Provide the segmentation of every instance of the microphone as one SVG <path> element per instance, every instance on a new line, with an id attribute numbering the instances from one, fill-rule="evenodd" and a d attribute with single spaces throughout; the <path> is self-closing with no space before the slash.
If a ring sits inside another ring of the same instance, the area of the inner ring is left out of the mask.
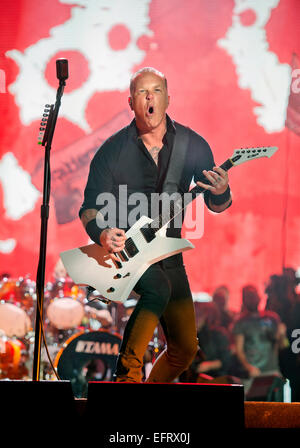
<path id="1" fill-rule="evenodd" d="M 56 68 L 57 78 L 61 81 L 65 81 L 67 78 L 68 80 L 68 60 L 63 58 L 61 58 L 56 60 Z"/>

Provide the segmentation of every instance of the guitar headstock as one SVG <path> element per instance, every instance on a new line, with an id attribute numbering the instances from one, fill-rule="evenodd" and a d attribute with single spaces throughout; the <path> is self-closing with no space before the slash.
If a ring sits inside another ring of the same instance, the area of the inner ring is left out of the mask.
<path id="1" fill-rule="evenodd" d="M 269 158 L 279 149 L 276 147 L 264 146 L 266 147 L 260 147 L 244 148 L 236 149 L 230 159 L 233 165 L 238 165 L 251 160 L 263 157 L 267 157 Z"/>
<path id="2" fill-rule="evenodd" d="M 49 127 L 51 121 L 53 117 L 53 115 L 54 105 L 45 104 L 45 108 L 41 120 L 38 137 L 38 144 L 41 145 L 45 146 L 48 137 Z"/>

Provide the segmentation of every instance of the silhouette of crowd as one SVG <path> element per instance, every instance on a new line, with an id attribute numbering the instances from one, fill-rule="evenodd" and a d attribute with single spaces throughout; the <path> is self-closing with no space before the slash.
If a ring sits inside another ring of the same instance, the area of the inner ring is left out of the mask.
<path id="1" fill-rule="evenodd" d="M 195 302 L 195 306 L 199 345 L 199 351 L 190 368 L 181 375 L 180 381 L 191 382 L 239 383 L 244 385 L 245 396 L 250 398 L 259 379 L 269 381 L 269 390 L 275 384 L 274 390 L 280 389 L 282 393 L 284 384 L 289 380 L 291 395 L 291 401 L 300 401 L 300 352 L 300 327 L 300 296 L 296 293 L 298 281 L 295 270 L 291 268 L 285 268 L 281 274 L 271 276 L 265 289 L 266 301 L 264 309 L 261 308 L 262 300 L 257 287 L 252 284 L 244 285 L 241 292 L 241 307 L 239 312 L 230 311 L 229 304 L 230 289 L 225 285 L 220 286 L 213 292 L 211 301 L 203 302 Z M 282 395 L 273 395 L 272 399 L 266 395 L 263 401 L 283 401 Z"/>

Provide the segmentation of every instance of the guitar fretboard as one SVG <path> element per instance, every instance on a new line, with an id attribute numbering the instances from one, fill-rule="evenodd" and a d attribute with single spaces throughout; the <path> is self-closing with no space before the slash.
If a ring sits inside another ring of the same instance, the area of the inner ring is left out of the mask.
<path id="1" fill-rule="evenodd" d="M 153 228 L 154 232 L 157 232 L 175 218 L 178 214 L 182 213 L 185 208 L 199 195 L 203 193 L 206 189 L 197 185 L 187 193 L 189 194 L 184 194 L 180 195 L 180 197 L 173 201 L 172 200 L 168 201 L 168 205 L 167 210 L 158 215 L 152 222 L 150 226 Z M 220 167 L 227 172 L 233 165 L 232 159 L 227 159 Z M 205 182 L 209 185 L 209 180 L 205 178 Z"/>

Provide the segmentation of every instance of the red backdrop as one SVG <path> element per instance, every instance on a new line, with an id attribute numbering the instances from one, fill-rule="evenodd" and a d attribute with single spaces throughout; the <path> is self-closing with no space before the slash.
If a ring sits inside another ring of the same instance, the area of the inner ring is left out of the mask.
<path id="1" fill-rule="evenodd" d="M 35 279 L 39 252 L 41 194 L 42 190 L 44 149 L 36 144 L 40 119 L 45 103 L 54 103 L 57 86 L 55 59 L 65 56 L 69 62 L 69 75 L 52 145 L 51 164 L 52 177 L 47 252 L 47 280 L 51 280 L 60 251 L 86 244 L 88 239 L 77 216 L 88 171 L 89 161 L 103 139 L 127 123 L 132 116 L 127 104 L 129 76 L 141 66 L 154 66 L 167 75 L 171 99 L 169 115 L 199 132 L 211 144 L 217 165 L 230 156 L 236 147 L 267 145 L 278 146 L 279 150 L 271 159 L 262 159 L 231 169 L 230 182 L 233 193 L 233 206 L 220 216 L 205 210 L 204 237 L 192 241 L 196 247 L 184 255 L 193 293 L 206 292 L 210 294 L 219 284 L 227 284 L 231 292 L 230 306 L 239 309 L 241 287 L 246 283 L 255 283 L 263 296 L 264 286 L 271 274 L 281 272 L 283 263 L 297 269 L 300 264 L 299 201 L 300 139 L 297 58 L 291 56 L 300 54 L 299 28 L 300 16 L 297 0 L 269 0 L 265 2 L 241 2 L 230 0 L 191 0 L 187 2 L 176 0 L 89 1 L 85 0 L 40 2 L 36 0 L 4 1 L 0 4 L 0 70 L 0 113 L 2 118 L 0 132 L 0 272 L 7 272 L 14 277 L 28 275 Z M 291 83 L 291 91 L 288 128 L 285 123 Z"/>

